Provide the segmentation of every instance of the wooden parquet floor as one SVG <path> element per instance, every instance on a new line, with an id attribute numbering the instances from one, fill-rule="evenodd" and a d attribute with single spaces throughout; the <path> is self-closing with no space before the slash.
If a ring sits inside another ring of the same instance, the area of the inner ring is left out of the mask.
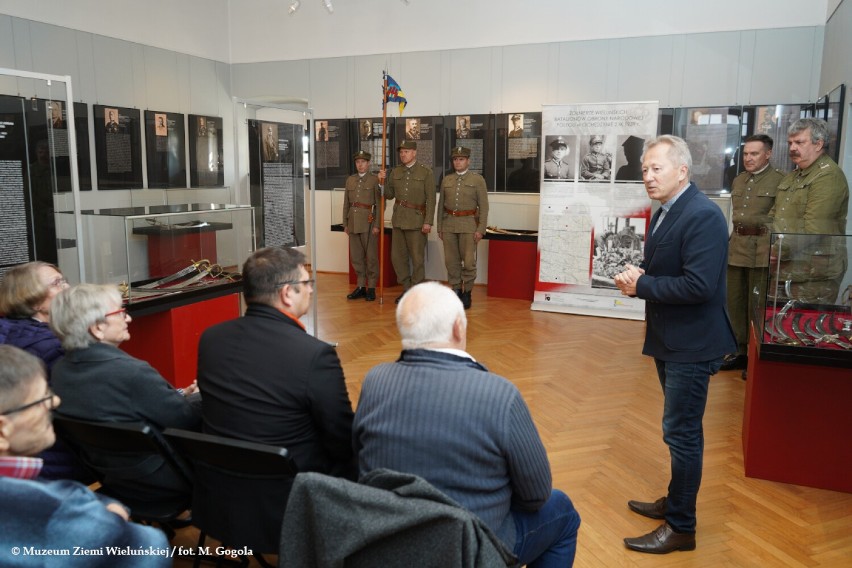
<path id="1" fill-rule="evenodd" d="M 582 516 L 575 567 L 852 567 L 852 495 L 744 477 L 741 432 L 745 387 L 739 371 L 723 372 L 712 378 L 705 420 L 705 455 L 703 484 L 699 495 L 697 551 L 657 556 L 626 551 L 621 539 L 650 532 L 659 523 L 628 511 L 627 499 L 653 500 L 664 494 L 668 478 L 669 455 L 660 435 L 662 396 L 652 360 L 640 354 L 645 323 L 530 311 L 528 301 L 487 297 L 485 286 L 473 291 L 473 306 L 468 312 L 468 351 L 491 370 L 515 382 L 528 403 L 549 454 L 555 487 L 565 490 Z M 386 289 L 384 303 L 345 300 L 350 287 L 346 275 L 319 273 L 317 287 L 319 338 L 337 344 L 353 405 L 357 403 L 363 377 L 373 365 L 396 359 L 401 349 L 394 319 L 394 299 L 401 289 Z"/>

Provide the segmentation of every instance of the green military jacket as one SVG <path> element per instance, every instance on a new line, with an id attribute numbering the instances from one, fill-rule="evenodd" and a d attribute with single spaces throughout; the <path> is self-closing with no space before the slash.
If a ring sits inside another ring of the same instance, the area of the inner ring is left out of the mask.
<path id="1" fill-rule="evenodd" d="M 419 163 L 415 162 L 412 166 L 408 167 L 401 165 L 394 168 L 386 179 L 385 190 L 385 198 L 390 199 L 395 199 L 392 217 L 392 227 L 407 230 L 421 229 L 424 224 L 434 225 L 436 197 L 434 177 L 431 169 Z M 404 206 L 401 201 L 413 205 L 425 207 L 424 211 Z"/>
<path id="2" fill-rule="evenodd" d="M 769 212 L 774 204 L 778 186 L 784 176 L 783 172 L 768 165 L 759 173 L 742 172 L 733 180 L 731 193 L 732 201 L 732 217 L 733 229 L 729 243 L 729 255 L 728 264 L 732 266 L 751 268 L 768 266 L 769 226 Z M 753 231 L 765 231 L 763 235 L 739 233 Z"/>
<path id="3" fill-rule="evenodd" d="M 372 228 L 378 226 L 379 220 L 378 204 L 380 195 L 379 179 L 374 175 L 367 172 L 364 176 L 352 175 L 346 180 L 343 205 L 343 215 L 344 223 L 350 234 L 356 234 L 368 232 Z M 363 205 L 372 205 L 369 209 L 352 205 L 356 203 Z"/>
<path id="4" fill-rule="evenodd" d="M 828 235 L 845 235 L 849 193 L 845 174 L 828 155 L 823 154 L 809 167 L 789 173 L 779 184 L 774 207 L 770 212 L 773 232 Z M 839 278 L 846 270 L 846 243 L 829 237 L 804 238 L 791 236 L 780 251 L 780 279 L 795 282 L 815 281 Z"/>
<path id="5" fill-rule="evenodd" d="M 782 179 L 779 185 L 774 207 L 770 212 L 773 232 L 819 234 L 845 234 L 849 193 L 845 174 L 828 155 L 824 154 L 804 170 L 795 170 Z"/>
<path id="6" fill-rule="evenodd" d="M 463 233 L 474 233 L 478 232 L 484 235 L 486 231 L 488 211 L 488 201 L 486 183 L 482 176 L 469 170 L 463 175 L 453 173 L 445 176 L 441 184 L 437 226 L 438 232 Z M 446 211 L 446 209 L 458 212 L 477 210 L 477 215 L 461 216 L 454 216 Z"/>

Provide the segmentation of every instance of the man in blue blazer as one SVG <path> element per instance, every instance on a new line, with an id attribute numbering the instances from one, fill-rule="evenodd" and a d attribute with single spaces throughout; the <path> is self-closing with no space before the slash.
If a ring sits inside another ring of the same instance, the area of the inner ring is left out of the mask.
<path id="1" fill-rule="evenodd" d="M 629 501 L 628 506 L 636 513 L 665 522 L 645 536 L 623 539 L 629 549 L 656 554 L 695 549 L 696 503 L 702 472 L 703 448 L 703 421 L 710 376 L 718 372 L 725 354 L 735 351 L 736 343 L 726 308 L 726 276 L 728 245 L 727 223 L 720 209 L 689 181 L 692 159 L 685 141 L 675 136 L 661 136 L 646 143 L 642 163 L 643 179 L 649 198 L 660 201 L 661 206 L 652 219 L 650 236 L 646 241 L 643 261 L 640 267 L 629 266 L 614 278 L 623 294 L 646 300 L 646 337 L 642 353 L 654 357 L 664 395 L 663 438 L 671 452 L 671 477 L 667 495 L 652 503 Z"/>

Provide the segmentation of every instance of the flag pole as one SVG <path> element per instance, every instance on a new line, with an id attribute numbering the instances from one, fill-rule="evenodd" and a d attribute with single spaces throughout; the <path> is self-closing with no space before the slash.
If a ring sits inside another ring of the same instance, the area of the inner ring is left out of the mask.
<path id="1" fill-rule="evenodd" d="M 385 238 L 384 223 L 385 209 L 384 186 L 387 182 L 387 177 L 384 181 L 380 190 L 379 225 L 380 232 L 379 237 L 379 292 L 378 296 L 380 305 L 384 303 L 383 293 L 384 291 L 384 252 Z M 382 105 L 383 109 L 382 126 L 381 163 L 381 170 L 386 171 L 387 114 L 387 96 L 388 82 L 386 72 L 383 72 L 383 100 Z"/>

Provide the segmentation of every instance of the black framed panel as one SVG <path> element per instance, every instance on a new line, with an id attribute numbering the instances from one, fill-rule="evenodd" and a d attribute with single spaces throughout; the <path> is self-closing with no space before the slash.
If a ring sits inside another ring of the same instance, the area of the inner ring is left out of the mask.
<path id="1" fill-rule="evenodd" d="M 539 193 L 540 173 L 542 165 L 541 150 L 541 112 L 515 112 L 496 115 L 496 169 L 494 190 L 500 192 Z"/>
<path id="2" fill-rule="evenodd" d="M 222 187 L 224 183 L 223 121 L 221 117 L 189 114 L 188 119 L 188 132 L 190 183 L 190 187 Z"/>
<path id="3" fill-rule="evenodd" d="M 93 105 L 94 132 L 96 152 L 98 189 L 131 189 L 142 188 L 141 131 L 140 110 L 107 105 Z"/>
<path id="4" fill-rule="evenodd" d="M 185 138 L 184 115 L 179 113 L 145 110 L 146 143 L 146 157 L 149 188 L 183 188 L 187 186 L 186 177 Z"/>

